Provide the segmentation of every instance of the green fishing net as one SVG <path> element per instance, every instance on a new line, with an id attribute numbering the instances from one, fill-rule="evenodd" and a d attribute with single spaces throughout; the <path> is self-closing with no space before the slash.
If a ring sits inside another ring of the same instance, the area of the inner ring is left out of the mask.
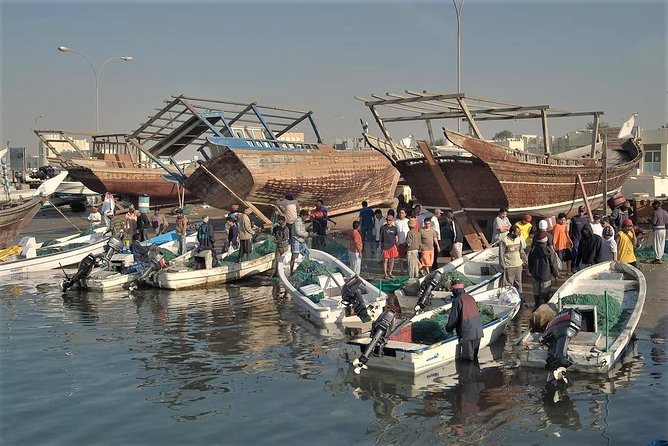
<path id="1" fill-rule="evenodd" d="M 651 248 L 642 248 L 636 249 L 635 253 L 638 260 L 640 261 L 644 260 L 645 261 L 651 261 L 655 259 L 654 254 L 654 249 L 650 247 Z M 668 239 L 665 243 L 665 247 L 664 254 L 662 260 L 668 261 Z"/>
<path id="2" fill-rule="evenodd" d="M 599 330 L 604 329 L 606 321 L 606 308 L 604 295 L 586 294 L 573 294 L 562 298 L 562 304 L 591 305 L 597 305 L 597 317 Z M 619 320 L 622 313 L 622 309 L 616 298 L 608 296 L 607 315 L 608 327 L 614 327 Z"/>
<path id="3" fill-rule="evenodd" d="M 253 247 L 253 249 L 250 254 L 249 260 L 255 260 L 264 256 L 271 253 L 275 252 L 276 248 L 276 244 L 273 237 L 270 236 L 259 245 Z M 239 261 L 239 251 L 235 251 L 226 257 L 221 260 L 219 260 L 219 264 L 230 263 L 235 263 Z"/>
<path id="4" fill-rule="evenodd" d="M 442 275 L 438 285 L 436 286 L 435 291 L 449 291 L 451 282 L 456 279 L 460 280 L 464 285 L 466 287 L 473 285 L 472 281 L 462 273 L 456 270 L 446 272 Z"/>
<path id="5" fill-rule="evenodd" d="M 47 255 L 67 251 L 75 249 L 81 247 L 90 245 L 88 243 L 72 243 L 65 245 L 53 247 L 49 247 L 41 248 L 37 249 L 36 252 L 37 256 Z"/>
<path id="6" fill-rule="evenodd" d="M 318 284 L 318 276 L 333 274 L 340 271 L 336 268 L 330 268 L 319 262 L 312 260 L 308 257 L 305 257 L 289 278 L 289 282 L 296 288 L 298 289 L 307 285 Z M 308 296 L 310 300 L 317 303 L 324 297 L 322 293 L 315 294 L 317 295 Z"/>
<path id="7" fill-rule="evenodd" d="M 402 276 L 395 277 L 391 279 L 379 279 L 377 287 L 384 293 L 393 292 L 402 287 L 404 283 L 409 277 L 407 274 Z"/>
<path id="8" fill-rule="evenodd" d="M 449 319 L 450 309 L 436 315 L 428 319 L 424 319 L 411 324 L 412 326 L 412 338 L 413 342 L 428 345 L 443 341 L 455 335 L 454 332 L 447 332 L 446 327 Z M 489 305 L 485 304 L 478 304 L 481 321 L 483 326 L 496 319 L 493 308 Z"/>

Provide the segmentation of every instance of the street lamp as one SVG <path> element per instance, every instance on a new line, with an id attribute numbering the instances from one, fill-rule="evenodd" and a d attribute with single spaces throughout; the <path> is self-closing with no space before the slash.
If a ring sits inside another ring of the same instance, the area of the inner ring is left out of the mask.
<path id="1" fill-rule="evenodd" d="M 337 120 L 339 119 L 343 119 L 346 117 L 344 116 L 334 116 L 324 115 L 332 121 L 333 125 L 334 138 L 333 143 L 333 147 L 336 148 L 337 130 Z"/>
<path id="2" fill-rule="evenodd" d="M 37 130 L 38 121 L 41 119 L 45 118 L 44 117 L 43 115 L 39 115 L 39 116 L 34 118 L 34 129 Z"/>
<path id="3" fill-rule="evenodd" d="M 457 93 L 460 94 L 461 92 L 460 62 L 460 46 L 461 32 L 460 34 L 461 26 L 461 13 L 463 6 L 465 0 L 461 0 L 458 6 L 456 0 L 453 0 L 453 4 L 455 8 L 457 19 L 457 82 Z M 461 119 L 458 119 L 458 131 L 460 131 Z"/>
<path id="4" fill-rule="evenodd" d="M 96 69 L 96 68 L 87 56 L 82 53 L 72 49 L 65 46 L 59 46 L 57 49 L 62 52 L 71 52 L 79 55 L 83 57 L 88 63 L 93 71 L 95 78 L 96 102 L 96 131 L 100 132 L 99 131 L 100 124 L 99 113 L 99 80 L 102 70 L 106 64 L 114 60 L 121 60 L 126 62 L 130 62 L 134 59 L 132 56 L 112 57 L 106 60 L 100 67 Z"/>

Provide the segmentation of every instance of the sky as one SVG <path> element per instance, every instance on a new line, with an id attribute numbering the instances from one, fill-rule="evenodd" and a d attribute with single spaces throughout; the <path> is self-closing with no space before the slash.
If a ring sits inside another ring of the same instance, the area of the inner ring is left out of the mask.
<path id="1" fill-rule="evenodd" d="M 97 68 L 110 57 L 133 56 L 133 62 L 112 61 L 105 66 L 99 77 L 101 132 L 132 132 L 174 94 L 312 110 L 324 139 L 360 136 L 360 117 L 370 123 L 369 132 L 381 135 L 368 110 L 355 96 L 369 97 L 373 93 L 415 91 L 457 92 L 457 22 L 453 1 L 308 1 L 180 2 L 172 1 L 116 2 L 0 1 L 1 44 L 1 142 L 36 153 L 37 140 L 31 128 L 95 131 L 95 75 L 85 59 L 74 53 L 60 53 L 56 47 L 63 45 L 85 54 Z M 610 0 L 570 1 L 565 0 L 501 1 L 464 0 L 461 18 L 461 91 L 466 94 L 528 105 L 544 104 L 572 111 L 605 111 L 602 121 L 617 127 L 636 112 L 638 126 L 655 130 L 668 122 L 667 47 L 668 2 L 664 0 L 626 2 Z M 504 122 L 482 127 L 485 137 L 506 129 L 516 133 L 540 133 L 540 123 Z M 549 131 L 554 136 L 585 127 L 591 118 L 552 120 Z M 419 123 L 389 129 L 397 140 L 411 133 L 423 138 L 427 131 Z M 444 121 L 438 125 L 456 128 L 455 123 Z"/>

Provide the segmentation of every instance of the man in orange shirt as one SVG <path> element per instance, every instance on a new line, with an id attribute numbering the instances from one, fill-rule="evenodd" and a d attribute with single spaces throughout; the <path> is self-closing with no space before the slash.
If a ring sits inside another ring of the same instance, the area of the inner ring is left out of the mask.
<path id="1" fill-rule="evenodd" d="M 553 246 L 555 251 L 559 257 L 560 260 L 566 265 L 567 271 L 571 271 L 570 264 L 572 257 L 572 250 L 573 244 L 567 230 L 566 224 L 566 214 L 564 213 L 558 214 L 557 223 L 552 230 L 553 240 Z"/>
<path id="2" fill-rule="evenodd" d="M 352 225 L 353 229 L 349 236 L 349 241 L 348 252 L 350 268 L 352 269 L 355 274 L 359 275 L 361 270 L 361 255 L 363 247 L 362 237 L 360 231 L 359 232 L 360 222 L 355 220 Z"/>

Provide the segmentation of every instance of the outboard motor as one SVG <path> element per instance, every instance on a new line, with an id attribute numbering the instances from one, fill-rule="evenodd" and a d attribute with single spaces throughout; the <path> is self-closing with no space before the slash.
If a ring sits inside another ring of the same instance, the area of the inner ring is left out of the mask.
<path id="1" fill-rule="evenodd" d="M 416 305 L 414 309 L 416 313 L 417 312 L 421 311 L 426 307 L 428 303 L 430 304 L 432 293 L 435 288 L 440 282 L 442 274 L 440 270 L 434 270 L 426 276 L 420 286 L 418 294 L 418 300 Z"/>
<path id="2" fill-rule="evenodd" d="M 582 319 L 580 312 L 572 308 L 566 308 L 556 314 L 554 318 L 549 322 L 541 339 L 541 342 L 548 347 L 548 354 L 545 367 L 549 370 L 548 378 L 548 382 L 562 380 L 566 383 L 566 369 L 574 363 L 569 357 L 567 352 L 570 339 L 577 335 L 581 329 Z"/>
<path id="3" fill-rule="evenodd" d="M 139 276 L 130 284 L 129 288 L 131 291 L 136 289 L 139 284 L 145 282 L 151 275 L 165 267 L 166 263 L 164 259 L 164 256 L 157 247 L 153 246 L 150 250 L 148 254 L 149 262 L 148 260 L 148 265 L 144 267 Z"/>
<path id="4" fill-rule="evenodd" d="M 392 327 L 397 316 L 397 314 L 394 310 L 387 308 L 383 312 L 372 325 L 371 334 L 371 340 L 360 357 L 353 360 L 352 364 L 355 366 L 354 373 L 359 374 L 362 369 L 367 369 L 366 363 L 368 362 L 370 356 L 378 345 L 379 349 L 379 355 L 382 355 L 382 348 L 387 342 L 392 332 Z"/>
<path id="5" fill-rule="evenodd" d="M 359 276 L 355 275 L 344 284 L 341 289 L 341 296 L 342 298 L 341 303 L 345 306 L 353 309 L 356 315 L 360 318 L 362 322 L 370 322 L 371 318 L 368 312 L 366 304 L 359 289 L 363 283 L 362 279 Z"/>
<path id="6" fill-rule="evenodd" d="M 105 252 L 101 255 L 94 255 L 89 253 L 79 264 L 77 270 L 74 275 L 68 276 L 65 272 L 65 278 L 61 283 L 61 289 L 64 293 L 68 289 L 78 284 L 81 289 L 87 288 L 87 281 L 95 266 L 100 266 L 105 267 L 109 265 L 112 256 L 116 253 L 121 251 L 124 247 L 123 240 L 116 237 L 109 238 L 105 247 Z"/>

